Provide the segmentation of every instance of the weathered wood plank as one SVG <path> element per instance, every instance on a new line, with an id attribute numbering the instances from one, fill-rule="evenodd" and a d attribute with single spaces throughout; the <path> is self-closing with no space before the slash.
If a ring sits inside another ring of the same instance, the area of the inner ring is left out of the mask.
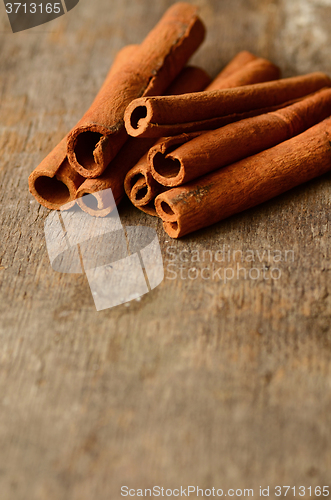
<path id="1" fill-rule="evenodd" d="M 50 267 L 42 229 L 48 211 L 37 204 L 28 193 L 27 176 L 86 110 L 102 82 L 117 50 L 127 43 L 138 43 L 172 2 L 127 2 L 122 0 L 90 2 L 81 0 L 77 8 L 52 23 L 12 35 L 1 4 L 0 112 L 0 197 L 1 203 L 0 290 L 0 482 L 1 500 L 72 499 L 82 500 L 120 498 L 120 485 L 145 488 L 157 485 L 172 488 L 193 484 L 205 488 L 246 488 L 280 484 L 313 486 L 328 484 L 330 476 L 331 293 L 330 286 L 330 198 L 331 174 L 247 212 L 176 242 L 169 241 L 159 222 L 123 203 L 119 212 L 125 225 L 143 224 L 158 229 L 166 270 L 166 279 L 157 289 L 137 301 L 97 313 L 85 276 L 56 274 Z M 298 0 L 230 1 L 200 0 L 201 13 L 208 27 L 208 39 L 193 60 L 214 75 L 238 51 L 246 48 L 279 64 L 286 76 L 319 69 L 331 73 L 329 53 L 331 8 L 326 1 L 313 2 Z M 244 279 L 244 272 L 225 283 L 217 279 L 189 279 L 186 274 L 191 267 L 190 276 L 210 265 L 205 249 L 213 252 L 215 266 L 236 270 L 236 261 L 215 262 L 215 253 L 225 245 L 245 256 L 254 254 L 256 262 L 239 262 L 247 271 L 264 265 L 281 269 L 280 279 Z M 188 259 L 198 255 L 202 261 L 169 263 L 172 254 Z M 280 251 L 283 261 L 275 264 L 265 251 Z M 182 263 L 183 278 L 172 279 Z M 285 250 L 294 251 L 294 257 L 285 261 Z"/>

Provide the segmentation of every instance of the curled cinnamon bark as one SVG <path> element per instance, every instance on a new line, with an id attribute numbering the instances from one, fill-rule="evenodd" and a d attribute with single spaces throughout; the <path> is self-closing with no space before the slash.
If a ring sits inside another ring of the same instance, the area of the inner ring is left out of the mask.
<path id="1" fill-rule="evenodd" d="M 127 173 L 124 183 L 125 192 L 133 204 L 135 206 L 143 211 L 152 215 L 157 215 L 154 205 L 154 201 L 155 197 L 166 189 L 152 176 L 151 169 L 151 165 L 148 159 L 149 155 L 148 151 L 133 168 Z M 189 141 L 204 133 L 202 132 L 195 132 L 190 134 L 183 134 L 179 136 L 161 139 L 157 142 L 162 146 L 165 142 L 169 148 L 171 148 Z"/>
<path id="2" fill-rule="evenodd" d="M 186 94 L 187 93 L 198 92 L 203 90 L 211 83 L 211 79 L 207 72 L 201 68 L 196 66 L 185 66 L 175 80 L 171 84 L 164 93 L 165 96 Z"/>
<path id="3" fill-rule="evenodd" d="M 158 215 L 163 219 L 166 232 L 173 238 L 177 238 L 214 223 L 264 202 L 300 184 L 308 181 L 331 170 L 331 118 L 327 118 L 304 132 L 274 147 L 213 172 L 196 180 L 182 186 L 171 189 L 159 195 L 155 200 L 155 204 Z"/>
<path id="4" fill-rule="evenodd" d="M 117 206 L 124 195 L 124 180 L 127 173 L 148 151 L 155 142 L 155 139 L 139 139 L 129 138 L 127 141 L 102 175 L 95 179 L 85 179 L 78 190 L 77 194 L 78 200 L 78 205 L 86 212 L 92 215 L 103 217 L 109 214 L 112 209 L 112 200 L 109 196 L 109 189 L 111 189 Z M 205 71 L 197 67 L 189 66 L 184 68 L 167 90 L 165 95 L 172 95 L 203 90 L 210 82 L 210 77 Z M 85 197 L 85 195 L 92 194 L 93 196 Z"/>
<path id="5" fill-rule="evenodd" d="M 125 126 L 130 135 L 136 137 L 155 137 L 175 135 L 184 132 L 199 130 L 206 130 L 212 127 L 217 128 L 217 120 L 222 119 L 228 115 L 247 112 L 267 107 L 277 106 L 287 101 L 300 98 L 323 88 L 331 86 L 331 80 L 326 74 L 319 72 L 306 75 L 269 82 L 253 84 L 227 90 L 214 90 L 180 96 L 162 97 L 147 97 L 134 100 L 127 108 L 125 112 Z"/>
<path id="6" fill-rule="evenodd" d="M 148 159 L 151 169 L 151 174 L 156 181 L 165 186 L 177 186 L 197 178 L 214 170 L 272 147 L 298 134 L 331 115 L 331 89 L 324 89 L 294 104 L 271 113 L 264 114 L 253 118 L 246 119 L 200 135 L 189 142 L 180 140 L 180 135 L 175 143 L 175 137 L 156 145 L 149 150 Z M 172 145 L 177 143 L 181 146 L 174 150 Z"/>
<path id="7" fill-rule="evenodd" d="M 240 52 L 227 64 L 213 81 L 211 85 L 215 82 L 217 82 L 217 78 L 224 79 L 231 75 L 237 71 L 242 69 L 245 65 L 257 59 L 257 56 L 245 50 Z"/>
<path id="8" fill-rule="evenodd" d="M 261 58 L 257 58 L 245 64 L 242 68 L 235 71 L 226 77 L 224 77 L 224 72 L 223 70 L 206 89 L 206 91 L 226 89 L 257 83 L 260 83 L 279 79 L 280 75 L 280 69 L 268 60 Z"/>
<path id="9" fill-rule="evenodd" d="M 127 174 L 124 183 L 124 187 L 127 195 L 134 206 L 147 213 L 155 216 L 157 215 L 154 204 L 155 197 L 166 189 L 166 188 L 153 179 L 150 171 L 150 167 L 147 158 L 147 152 Z"/>
<path id="10" fill-rule="evenodd" d="M 68 136 L 66 136 L 47 156 L 35 170 L 29 175 L 29 188 L 31 193 L 40 204 L 50 209 L 58 209 L 62 206 L 71 202 L 76 198 L 78 189 L 85 179 L 72 168 L 69 164 L 67 156 L 67 140 Z M 120 70 L 127 60 L 132 58 L 136 52 L 138 45 L 128 45 L 119 51 L 116 57 L 105 81 L 104 85 L 107 85 L 107 81 L 112 78 L 114 74 Z"/>
<path id="11" fill-rule="evenodd" d="M 66 152 L 66 142 L 67 138 L 65 137 L 29 176 L 29 190 L 39 203 L 50 209 L 58 209 L 62 206 L 74 200 L 78 189 L 84 180 L 80 175 L 71 168 L 68 162 Z"/>
<path id="12" fill-rule="evenodd" d="M 113 209 L 113 198 L 117 207 L 124 195 L 124 182 L 125 176 L 129 169 L 138 162 L 141 157 L 146 153 L 154 143 L 154 140 L 148 139 L 137 140 L 130 137 L 111 163 L 109 168 L 99 177 L 95 179 L 85 179 L 81 185 L 77 192 L 77 203 L 83 211 L 93 216 L 104 217 L 108 215 Z M 113 196 L 109 195 L 110 191 L 110 188 Z M 83 196 L 88 194 L 93 196 Z"/>
<path id="13" fill-rule="evenodd" d="M 67 149 L 69 162 L 74 169 L 83 176 L 89 178 L 94 178 L 102 174 L 110 162 L 125 143 L 127 136 L 124 126 L 123 119 L 125 109 L 132 100 L 140 96 L 157 95 L 162 95 L 169 85 L 179 73 L 191 56 L 203 41 L 205 34 L 205 28 L 197 14 L 197 8 L 187 3 L 178 2 L 170 7 L 159 22 L 142 43 L 132 59 L 103 86 L 90 108 L 69 135 Z"/>

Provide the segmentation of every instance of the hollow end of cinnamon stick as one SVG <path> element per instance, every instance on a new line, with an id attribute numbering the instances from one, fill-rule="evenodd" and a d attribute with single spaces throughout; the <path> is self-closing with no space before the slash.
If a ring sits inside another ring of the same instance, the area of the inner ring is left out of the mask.
<path id="1" fill-rule="evenodd" d="M 178 218 L 178 216 L 175 211 L 175 210 L 166 198 L 162 197 L 162 194 L 161 194 L 155 198 L 155 208 L 158 215 L 164 222 L 176 222 Z"/>
<path id="2" fill-rule="evenodd" d="M 179 223 L 176 221 L 168 222 L 164 221 L 163 224 L 164 229 L 168 235 L 172 238 L 177 238 L 180 236 L 180 232 Z"/>
<path id="3" fill-rule="evenodd" d="M 152 174 L 155 180 L 161 184 L 165 186 L 175 186 L 183 181 L 184 174 L 180 160 L 176 158 L 171 158 L 171 156 L 165 155 L 160 152 L 156 152 L 155 154 L 150 157 L 151 166 Z"/>
<path id="4" fill-rule="evenodd" d="M 128 197 L 134 206 L 148 215 L 157 216 L 157 215 L 154 203 L 154 199 L 157 193 L 156 190 L 156 182 L 146 170 L 147 164 L 147 155 L 144 155 L 135 167 L 133 167 L 127 174 L 124 181 L 124 188 Z"/>
<path id="5" fill-rule="evenodd" d="M 124 120 L 126 129 L 128 134 L 133 137 L 141 136 L 148 128 L 152 119 L 153 114 L 152 109 L 149 102 L 146 98 L 139 98 L 132 101 L 126 109 L 124 115 Z"/>
<path id="6" fill-rule="evenodd" d="M 109 129 L 98 124 L 80 126 L 72 130 L 68 137 L 67 153 L 69 162 L 78 173 L 85 178 L 95 178 L 101 175 L 110 161 L 111 157 L 115 155 L 117 151 L 126 140 L 126 135 L 124 131 L 122 133 L 123 138 L 118 138 L 118 146 L 115 150 L 109 140 L 110 133 Z"/>
<path id="7" fill-rule="evenodd" d="M 174 157 L 172 153 L 185 144 L 190 142 L 197 137 L 203 136 L 206 132 L 204 131 L 197 131 L 199 132 L 184 133 L 177 136 L 160 139 L 149 151 L 147 157 L 151 173 L 155 181 L 164 186 L 175 186 L 182 182 L 185 176 L 184 166 L 182 164 L 181 158 Z"/>
<path id="8" fill-rule="evenodd" d="M 135 206 L 145 205 L 148 203 L 151 196 L 151 188 L 147 183 L 145 178 L 142 174 L 138 174 L 134 180 L 133 178 L 134 184 L 131 190 L 131 194 L 130 198 Z"/>
<path id="9" fill-rule="evenodd" d="M 75 195 L 72 191 L 74 186 L 70 186 L 70 180 L 66 184 L 55 177 L 50 177 L 46 171 L 44 174 L 40 173 L 37 175 L 31 175 L 29 179 L 29 190 L 39 203 L 50 209 L 58 209 L 72 200 Z"/>
<path id="10" fill-rule="evenodd" d="M 127 195 L 133 204 L 138 207 L 146 205 L 152 200 L 155 195 L 155 191 L 152 189 L 153 187 L 149 181 L 150 180 L 154 183 L 153 179 L 149 179 L 145 172 L 138 166 L 130 170 L 125 179 L 124 184 L 125 191 Z"/>
<path id="11" fill-rule="evenodd" d="M 55 149 L 55 158 L 53 158 L 54 151 L 29 175 L 29 190 L 38 202 L 47 208 L 57 210 L 71 202 L 75 200 L 78 188 L 83 181 L 82 177 L 71 169 L 66 158 L 61 163 L 57 163 L 56 156 L 62 147 L 63 141 Z"/>

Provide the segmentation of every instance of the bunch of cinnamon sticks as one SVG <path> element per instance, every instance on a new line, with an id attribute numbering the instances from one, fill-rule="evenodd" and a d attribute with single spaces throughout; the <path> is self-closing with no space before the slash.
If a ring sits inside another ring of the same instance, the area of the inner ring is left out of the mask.
<path id="1" fill-rule="evenodd" d="M 292 78 L 280 79 L 280 71 L 277 66 L 246 51 L 240 52 L 213 81 L 201 68 L 186 65 L 189 59 L 204 40 L 205 29 L 195 7 L 187 3 L 175 3 L 140 45 L 130 45 L 120 51 L 103 85 L 90 108 L 79 122 L 31 174 L 29 178 L 30 191 L 41 204 L 51 209 L 70 208 L 76 200 L 81 209 L 93 215 L 105 217 L 113 210 L 113 198 L 117 205 L 126 193 L 134 205 L 143 211 L 161 218 L 167 233 L 176 238 L 221 220 L 276 196 L 331 169 L 331 80 L 326 74 L 318 72 Z M 109 197 L 110 189 L 114 198 Z"/>

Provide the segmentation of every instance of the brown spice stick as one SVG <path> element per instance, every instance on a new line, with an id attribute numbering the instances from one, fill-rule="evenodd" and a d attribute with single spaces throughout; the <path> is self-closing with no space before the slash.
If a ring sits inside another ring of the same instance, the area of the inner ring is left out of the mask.
<path id="1" fill-rule="evenodd" d="M 172 83 L 166 90 L 164 93 L 165 96 L 186 94 L 187 93 L 198 92 L 203 90 L 211 83 L 211 79 L 205 70 L 196 66 L 186 66 Z"/>
<path id="2" fill-rule="evenodd" d="M 178 2 L 170 7 L 159 22 L 142 43 L 139 47 L 134 57 L 115 75 L 104 85 L 89 109 L 69 135 L 67 148 L 69 162 L 83 177 L 94 178 L 102 174 L 110 162 L 124 144 L 127 138 L 123 122 L 124 111 L 128 104 L 134 99 L 141 96 L 156 95 L 162 95 L 169 85 L 179 73 L 191 56 L 203 41 L 205 33 L 205 28 L 197 14 L 197 8 L 187 3 Z"/>
<path id="3" fill-rule="evenodd" d="M 106 190 L 111 189 L 117 206 L 124 195 L 124 180 L 127 173 L 148 151 L 155 142 L 155 139 L 139 139 L 129 138 L 128 140 L 102 175 L 95 179 L 86 179 L 81 185 L 77 193 L 78 201 L 79 206 L 86 212 L 92 215 L 102 217 L 108 215 L 112 209 L 111 201 L 109 194 Z M 210 83 L 210 78 L 205 71 L 198 67 L 188 66 L 182 70 L 180 74 L 170 86 L 167 90 L 165 94 L 170 95 L 202 90 Z M 85 197 L 86 194 L 92 194 L 95 199 L 95 203 L 92 197 Z"/>
<path id="4" fill-rule="evenodd" d="M 240 69 L 231 74 L 225 78 L 222 76 L 223 72 L 205 89 L 208 91 L 226 89 L 252 84 L 276 80 L 280 78 L 280 69 L 268 60 L 261 58 L 256 58 L 256 59 L 246 64 Z"/>
<path id="5" fill-rule="evenodd" d="M 264 108 L 260 108 L 242 113 L 235 113 L 230 115 L 222 116 L 210 119 L 199 121 L 201 122 L 194 122 L 183 125 L 184 124 L 168 125 L 161 125 L 158 129 L 154 129 L 152 133 L 148 130 L 147 136 L 152 135 L 150 136 L 156 135 L 153 140 L 156 140 L 162 129 L 163 132 L 162 137 L 176 136 L 185 133 L 190 133 L 201 130 L 207 131 L 216 129 L 235 122 L 277 110 L 299 101 L 306 97 L 306 95 L 299 98 L 290 100 L 283 103 L 272 106 L 268 106 Z M 144 133 L 141 137 L 144 138 Z M 140 136 L 136 137 L 140 139 Z"/>
<path id="6" fill-rule="evenodd" d="M 65 204 L 67 204 L 76 198 L 78 189 L 85 179 L 74 170 L 69 164 L 67 157 L 67 135 L 47 156 L 35 170 L 29 175 L 29 190 L 39 203 L 50 209 L 58 209 Z M 133 57 L 137 50 L 138 45 L 129 45 L 120 50 L 115 58 L 107 77 L 105 83 L 117 72 L 120 71 L 123 65 L 129 59 Z"/>
<path id="7" fill-rule="evenodd" d="M 183 141 L 179 148 L 174 150 L 172 141 L 166 141 L 151 148 L 148 155 L 152 175 L 157 182 L 165 186 L 174 187 L 188 182 L 212 171 L 225 166 L 274 146 L 301 133 L 315 124 L 331 115 L 331 89 L 324 89 L 301 101 L 276 111 L 237 122 L 199 136 L 189 142 Z"/>
<path id="8" fill-rule="evenodd" d="M 80 175 L 71 168 L 68 162 L 66 152 L 66 147 L 67 137 L 65 137 L 29 176 L 29 189 L 31 193 L 40 204 L 50 209 L 58 209 L 63 205 L 67 204 L 74 200 L 78 189 L 84 180 Z"/>
<path id="9" fill-rule="evenodd" d="M 147 97 L 134 100 L 127 108 L 125 112 L 125 125 L 129 134 L 135 137 L 158 137 L 168 135 L 174 135 L 184 132 L 209 129 L 208 122 L 214 124 L 221 117 L 279 105 L 287 101 L 300 98 L 323 88 L 331 86 L 331 80 L 326 74 L 319 72 L 306 75 L 284 79 L 276 81 L 248 85 L 227 90 L 216 90 L 207 92 L 194 93 L 181 96 L 161 97 Z"/>
<path id="10" fill-rule="evenodd" d="M 274 147 L 211 173 L 185 185 L 171 189 L 159 195 L 156 199 L 155 204 L 158 214 L 164 221 L 164 227 L 169 236 L 177 238 L 212 224 L 264 202 L 298 185 L 308 181 L 331 170 L 331 118 L 327 118 L 304 132 Z"/>
<path id="11" fill-rule="evenodd" d="M 210 86 L 212 86 L 214 82 L 217 86 L 217 79 L 223 80 L 237 71 L 242 69 L 245 65 L 257 59 L 257 56 L 245 50 L 238 53 L 223 69 L 215 78 Z"/>

